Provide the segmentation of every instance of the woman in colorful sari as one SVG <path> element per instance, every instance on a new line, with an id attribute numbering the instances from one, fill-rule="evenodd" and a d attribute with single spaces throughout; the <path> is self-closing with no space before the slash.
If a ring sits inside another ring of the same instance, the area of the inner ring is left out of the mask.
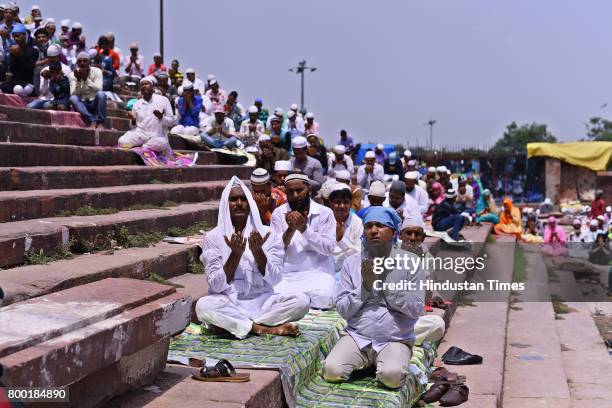
<path id="1" fill-rule="evenodd" d="M 503 206 L 504 208 L 500 215 L 500 219 L 499 223 L 495 225 L 494 229 L 496 234 L 504 234 L 513 235 L 520 237 L 522 230 L 522 226 L 521 213 L 519 208 L 513 206 L 512 200 L 509 198 L 505 198 L 503 201 Z"/>
<path id="2" fill-rule="evenodd" d="M 477 214 L 476 223 L 489 222 L 495 224 L 499 223 L 499 211 L 497 207 L 489 189 L 485 189 L 482 193 L 477 202 L 476 207 L 476 216 Z"/>
<path id="3" fill-rule="evenodd" d="M 557 219 L 553 216 L 549 216 L 548 223 L 544 231 L 544 241 L 545 245 L 541 248 L 545 254 L 553 256 L 564 256 L 568 254 L 568 250 L 566 244 L 567 240 L 565 230 L 557 224 Z"/>

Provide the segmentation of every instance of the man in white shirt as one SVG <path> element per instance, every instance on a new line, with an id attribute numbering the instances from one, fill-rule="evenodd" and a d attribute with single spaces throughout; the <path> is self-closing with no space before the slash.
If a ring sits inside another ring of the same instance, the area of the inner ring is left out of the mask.
<path id="1" fill-rule="evenodd" d="M 417 184 L 419 180 L 420 175 L 418 171 L 410 171 L 405 174 L 405 178 L 406 194 L 413 198 L 417 203 L 419 207 L 421 213 L 425 213 L 429 206 L 429 199 L 427 191 Z"/>
<path id="2" fill-rule="evenodd" d="M 70 100 L 75 110 L 79 112 L 86 125 L 96 128 L 100 125 L 104 126 L 106 122 L 107 110 L 106 112 L 107 99 L 106 94 L 102 91 L 103 83 L 103 77 L 102 70 L 96 67 L 90 67 L 91 61 L 88 52 L 80 52 L 77 57 L 77 67 L 69 76 L 71 95 Z"/>
<path id="3" fill-rule="evenodd" d="M 265 129 L 262 121 L 258 119 L 259 113 L 257 107 L 253 105 L 249 107 L 248 112 L 249 118 L 241 122 L 240 128 L 239 137 L 243 143 L 246 147 L 256 145 L 259 139 L 259 137 L 265 134 Z"/>
<path id="4" fill-rule="evenodd" d="M 124 81 L 139 81 L 144 76 L 145 68 L 144 63 L 144 59 L 143 55 L 138 52 L 139 48 L 137 43 L 134 42 L 130 44 L 130 54 L 124 61 L 124 69 L 125 75 L 123 75 Z"/>
<path id="5" fill-rule="evenodd" d="M 143 97 L 135 103 L 131 112 L 132 118 L 131 124 L 136 127 L 119 138 L 118 143 L 121 148 L 131 148 L 141 146 L 162 154 L 167 153 L 170 149 L 167 136 L 168 130 L 176 121 L 169 101 L 166 97 L 155 94 L 153 88 L 155 80 L 151 77 L 145 77 L 140 82 L 140 91 Z"/>
<path id="6" fill-rule="evenodd" d="M 334 262 L 334 268 L 337 274 L 340 271 L 343 261 L 350 256 L 361 252 L 361 237 L 363 234 L 363 226 L 360 218 L 355 214 L 350 211 L 352 204 L 352 195 L 350 187 L 346 184 L 342 183 L 336 183 L 331 188 L 331 192 L 328 199 L 336 221 L 336 245 L 333 252 Z"/>
<path id="7" fill-rule="evenodd" d="M 197 300 L 195 310 L 199 320 L 228 331 L 239 339 L 243 339 L 250 333 L 257 335 L 268 334 L 294 336 L 299 335 L 299 328 L 293 322 L 302 318 L 309 311 L 309 298 L 302 293 L 286 294 L 274 294 L 273 285 L 281 280 L 283 260 L 283 244 L 279 235 L 270 232 L 270 228 L 262 224 L 256 204 L 249 190 L 235 175 L 226 186 L 221 196 L 217 226 L 205 236 L 202 246 L 203 250 L 201 259 L 205 266 L 205 274 L 210 294 Z"/>
<path id="8" fill-rule="evenodd" d="M 422 219 L 421 211 L 416 201 L 410 195 L 406 194 L 406 186 L 404 182 L 397 180 L 392 183 L 388 193 L 386 195 L 386 199 L 383 205 L 385 207 L 389 207 L 395 210 L 402 220 L 409 215 L 414 218 Z"/>
<path id="9" fill-rule="evenodd" d="M 354 172 L 354 165 L 352 160 L 349 156 L 345 154 L 346 150 L 345 145 L 337 145 L 332 148 L 333 153 L 333 157 L 328 157 L 328 177 L 336 177 L 336 173 L 341 170 L 347 170 L 351 176 Z"/>
<path id="10" fill-rule="evenodd" d="M 384 170 L 382 166 L 376 162 L 375 153 L 372 151 L 368 151 L 365 155 L 364 163 L 358 168 L 357 177 L 357 182 L 366 193 L 369 189 L 370 184 L 375 180 L 382 181 L 384 177 Z"/>
<path id="11" fill-rule="evenodd" d="M 273 119 L 275 117 L 279 119 L 281 124 L 281 128 L 285 129 L 285 125 L 286 125 L 284 116 L 284 112 L 282 108 L 278 107 L 274 110 L 274 114 L 269 116 L 266 123 L 266 128 L 270 130 L 272 118 Z"/>
<path id="12" fill-rule="evenodd" d="M 295 137 L 304 135 L 304 129 L 303 120 L 301 124 L 297 118 L 295 111 L 290 110 L 287 115 L 286 127 L 286 131 L 291 134 L 291 139 L 295 138 Z"/>
<path id="13" fill-rule="evenodd" d="M 200 95 L 203 96 L 206 94 L 206 88 L 205 84 L 203 80 L 196 76 L 196 71 L 192 68 L 188 68 L 185 72 L 185 74 L 187 78 L 187 80 L 193 83 L 194 91 Z"/>
<path id="14" fill-rule="evenodd" d="M 238 140 L 235 135 L 235 130 L 233 121 L 225 116 L 225 111 L 222 105 L 217 105 L 214 109 L 214 116 L 207 118 L 205 122 L 205 129 L 200 135 L 203 142 L 212 148 L 222 148 L 231 149 L 236 147 Z"/>
<path id="15" fill-rule="evenodd" d="M 333 296 L 335 283 L 333 253 L 336 243 L 336 221 L 332 211 L 310 199 L 310 186 L 308 177 L 303 174 L 291 174 L 285 178 L 285 190 L 288 202 L 274 210 L 271 223 L 272 233 L 281 235 L 284 244 L 285 252 L 282 281 L 274 287 L 275 293 L 282 294 L 304 293 L 310 297 L 312 308 L 327 309 L 333 307 Z"/>
<path id="16" fill-rule="evenodd" d="M 53 95 L 49 91 L 49 85 L 50 79 L 49 70 L 49 66 L 47 66 L 41 70 L 40 77 L 39 99 L 30 102 L 27 107 L 34 109 L 41 109 L 45 103 L 53 99 Z M 60 62 L 61 65 L 61 69 L 64 76 L 69 77 L 72 72 L 69 66 L 62 63 L 60 61 L 61 49 L 58 45 L 52 44 L 47 49 L 47 57 L 49 64 L 55 61 Z"/>

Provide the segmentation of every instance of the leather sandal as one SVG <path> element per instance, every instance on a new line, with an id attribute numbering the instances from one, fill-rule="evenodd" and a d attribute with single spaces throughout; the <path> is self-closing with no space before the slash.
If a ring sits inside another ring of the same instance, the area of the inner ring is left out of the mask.
<path id="1" fill-rule="evenodd" d="M 450 383 L 456 382 L 458 378 L 457 373 L 452 372 L 448 371 L 445 367 L 440 367 L 433 371 L 429 379 L 431 382 L 446 381 Z"/>
<path id="2" fill-rule="evenodd" d="M 447 393 L 439 399 L 440 406 L 455 406 L 459 405 L 468 400 L 469 391 L 468 387 L 464 384 L 452 384 Z"/>
<path id="3" fill-rule="evenodd" d="M 425 392 L 421 398 L 423 401 L 429 404 L 440 400 L 440 398 L 446 394 L 450 388 L 450 384 L 444 381 L 440 381 L 435 383 Z"/>
<path id="4" fill-rule="evenodd" d="M 199 381 L 210 382 L 246 382 L 250 380 L 250 374 L 247 373 L 243 374 L 237 374 L 231 363 L 227 359 L 222 359 L 213 367 L 202 367 L 199 371 L 192 373 L 192 378 Z"/>

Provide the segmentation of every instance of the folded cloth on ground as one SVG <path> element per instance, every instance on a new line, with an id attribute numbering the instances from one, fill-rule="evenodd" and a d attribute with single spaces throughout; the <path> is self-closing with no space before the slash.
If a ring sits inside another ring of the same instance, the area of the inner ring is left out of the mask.
<path id="1" fill-rule="evenodd" d="M 347 401 L 351 401 L 351 406 L 360 407 L 386 407 L 409 406 L 420 396 L 436 353 L 435 348 L 428 345 L 414 348 L 410 369 L 413 375 L 407 377 L 406 385 L 399 390 L 389 390 L 378 384 L 374 377 L 365 378 L 340 384 L 325 382 L 321 376 L 321 362 L 337 342 L 346 322 L 334 311 L 321 311 L 311 310 L 299 323 L 301 335 L 296 338 L 269 335 L 263 336 L 251 336 L 239 341 L 230 335 L 211 335 L 201 326 L 193 324 L 180 335 L 171 340 L 168 358 L 170 362 L 183 362 L 190 357 L 205 358 L 212 361 L 216 359 L 226 358 L 237 368 L 263 368 L 276 369 L 280 371 L 285 396 L 289 407 L 312 407 L 312 401 L 317 401 L 317 407 L 346 406 Z"/>

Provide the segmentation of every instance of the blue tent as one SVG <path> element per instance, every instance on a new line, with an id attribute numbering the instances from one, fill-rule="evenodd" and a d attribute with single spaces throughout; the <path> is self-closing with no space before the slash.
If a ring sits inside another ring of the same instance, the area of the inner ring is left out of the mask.
<path id="1" fill-rule="evenodd" d="M 362 143 L 360 149 L 357 153 L 356 158 L 356 163 L 357 165 L 361 165 L 363 161 L 365 154 L 368 150 L 370 150 L 374 151 L 376 146 L 376 144 L 368 143 Z M 394 144 L 384 144 L 384 151 L 385 151 L 387 155 L 392 152 L 396 150 L 395 146 L 397 146 Z"/>

